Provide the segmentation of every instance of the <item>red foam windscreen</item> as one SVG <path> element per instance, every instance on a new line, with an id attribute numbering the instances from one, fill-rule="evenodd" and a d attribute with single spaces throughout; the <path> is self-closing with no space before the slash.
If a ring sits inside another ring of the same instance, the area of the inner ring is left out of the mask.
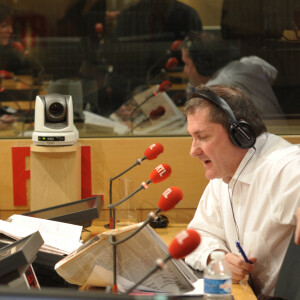
<path id="1" fill-rule="evenodd" d="M 5 70 L 0 70 L 0 78 L 5 79 L 11 79 L 12 78 L 12 74 Z"/>
<path id="2" fill-rule="evenodd" d="M 23 52 L 24 51 L 24 47 L 22 43 L 15 41 L 12 43 L 12 47 L 19 52 Z"/>
<path id="3" fill-rule="evenodd" d="M 170 166 L 167 164 L 163 164 L 165 163 L 158 165 L 152 172 L 149 177 L 152 182 L 154 183 L 158 183 L 165 180 L 166 179 L 170 176 L 172 171 Z"/>
<path id="4" fill-rule="evenodd" d="M 164 150 L 163 146 L 159 143 L 155 143 L 151 145 L 145 150 L 144 155 L 148 160 L 152 160 L 156 158 L 157 158 L 157 156 L 161 154 Z"/>
<path id="5" fill-rule="evenodd" d="M 172 57 L 170 58 L 169 58 L 165 65 L 165 68 L 168 70 L 170 70 L 174 68 L 178 63 L 178 62 L 177 58 L 173 57 Z"/>
<path id="6" fill-rule="evenodd" d="M 174 51 L 180 50 L 179 49 L 179 48 L 181 45 L 182 41 L 181 40 L 177 40 L 173 42 L 171 46 L 171 50 Z"/>
<path id="7" fill-rule="evenodd" d="M 100 33 L 102 33 L 104 28 L 102 23 L 99 22 L 95 24 L 95 32 Z"/>
<path id="8" fill-rule="evenodd" d="M 164 191 L 158 203 L 158 207 L 163 211 L 167 211 L 171 209 L 177 205 L 177 203 L 183 199 L 183 194 L 180 188 L 176 187 L 170 187 Z"/>
<path id="9" fill-rule="evenodd" d="M 172 258 L 178 259 L 182 258 L 191 253 L 198 247 L 201 241 L 201 239 L 200 235 L 197 231 L 190 229 L 186 230 L 182 230 L 179 234 L 178 233 L 171 243 L 169 247 L 169 254 L 170 254 Z"/>
<path id="10" fill-rule="evenodd" d="M 159 87 L 158 91 L 161 92 L 165 92 L 169 90 L 172 86 L 172 82 L 170 80 L 166 80 L 162 82 Z"/>

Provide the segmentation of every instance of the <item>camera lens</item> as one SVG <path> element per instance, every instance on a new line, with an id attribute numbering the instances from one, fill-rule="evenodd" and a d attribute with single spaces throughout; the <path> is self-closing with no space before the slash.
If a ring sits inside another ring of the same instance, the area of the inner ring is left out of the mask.
<path id="1" fill-rule="evenodd" d="M 49 107 L 49 112 L 52 117 L 59 117 L 63 114 L 64 110 L 64 108 L 62 104 L 57 102 L 52 103 Z"/>

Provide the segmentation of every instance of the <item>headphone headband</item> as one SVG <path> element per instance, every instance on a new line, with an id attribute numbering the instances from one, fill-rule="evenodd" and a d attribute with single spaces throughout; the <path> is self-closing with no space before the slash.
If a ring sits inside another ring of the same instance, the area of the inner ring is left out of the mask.
<path id="1" fill-rule="evenodd" d="M 193 93 L 192 97 L 198 97 L 203 98 L 214 103 L 218 106 L 222 108 L 227 114 L 230 120 L 230 123 L 237 123 L 237 121 L 233 112 L 227 102 L 219 96 L 211 91 L 208 90 L 206 91 L 197 92 Z"/>
<path id="2" fill-rule="evenodd" d="M 232 110 L 226 101 L 222 98 L 213 92 L 209 90 L 204 91 L 196 92 L 192 94 L 192 98 L 198 97 L 212 102 L 223 109 L 229 118 L 229 122 L 228 133 L 231 140 L 233 144 L 241 148 L 246 149 L 253 147 L 256 141 L 256 136 L 254 131 L 248 123 L 244 121 L 238 121 L 235 116 Z"/>

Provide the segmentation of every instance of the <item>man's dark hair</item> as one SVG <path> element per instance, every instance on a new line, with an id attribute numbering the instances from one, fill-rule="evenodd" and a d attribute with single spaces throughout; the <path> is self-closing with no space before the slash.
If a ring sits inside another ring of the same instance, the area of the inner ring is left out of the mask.
<path id="1" fill-rule="evenodd" d="M 11 9 L 6 6 L 2 4 L 0 4 L 0 21 L 1 23 L 7 20 L 8 18 L 12 17 L 13 13 L 12 13 Z"/>
<path id="2" fill-rule="evenodd" d="M 227 131 L 229 123 L 229 117 L 227 113 L 219 106 L 213 102 L 196 96 L 194 95 L 198 92 L 205 91 L 210 91 L 216 94 L 220 97 L 227 102 L 233 113 L 237 121 L 243 120 L 247 122 L 251 126 L 254 131 L 256 137 L 267 131 L 266 127 L 263 121 L 259 112 L 250 98 L 246 92 L 238 88 L 233 86 L 217 85 L 207 87 L 207 86 L 202 85 L 197 87 L 195 93 L 191 95 L 190 99 L 186 103 L 184 109 L 185 114 L 187 115 L 195 113 L 199 109 L 205 107 L 210 107 L 210 111 L 209 116 L 211 122 L 221 124 Z"/>
<path id="3" fill-rule="evenodd" d="M 185 49 L 193 62 L 195 66 L 197 71 L 200 75 L 205 76 L 211 77 L 217 70 L 225 66 L 229 62 L 240 58 L 241 56 L 239 48 L 230 41 L 226 41 L 216 34 L 205 33 L 201 32 L 191 32 L 184 40 L 181 47 Z"/>

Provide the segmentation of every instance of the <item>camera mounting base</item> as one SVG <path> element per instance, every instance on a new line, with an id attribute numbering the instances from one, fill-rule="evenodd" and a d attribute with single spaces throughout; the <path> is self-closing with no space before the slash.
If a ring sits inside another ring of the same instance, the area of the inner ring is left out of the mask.
<path id="1" fill-rule="evenodd" d="M 37 145 L 48 146 L 61 146 L 72 145 L 77 142 L 79 135 L 77 129 L 75 128 L 76 131 L 70 132 L 59 133 L 39 132 L 33 132 L 32 137 L 33 142 Z"/>

